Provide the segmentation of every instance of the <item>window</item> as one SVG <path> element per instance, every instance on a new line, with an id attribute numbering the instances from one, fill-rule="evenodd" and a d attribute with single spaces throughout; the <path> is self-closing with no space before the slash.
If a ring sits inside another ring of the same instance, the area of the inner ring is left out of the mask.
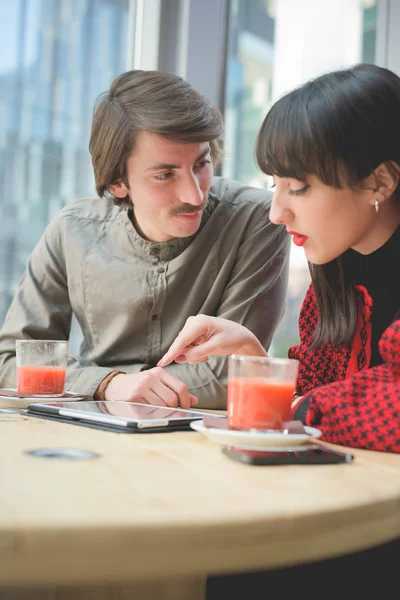
<path id="1" fill-rule="evenodd" d="M 374 62 L 377 15 L 376 0 L 337 0 L 329 2 L 318 0 L 232 0 L 229 4 L 228 43 L 225 90 L 225 130 L 223 175 L 260 187 L 268 187 L 268 179 L 259 172 L 254 161 L 254 146 L 257 132 L 268 109 L 279 96 L 312 77 L 327 71 L 352 65 L 358 62 Z M 271 354 L 278 356 L 286 356 L 288 347 L 298 342 L 297 330 L 298 316 L 305 293 L 310 281 L 307 264 L 302 250 L 292 245 L 291 256 L 291 268 L 286 312 L 274 338 Z"/>
<path id="2" fill-rule="evenodd" d="M 126 70 L 129 0 L 15 0 L 0 3 L 0 115 L 0 170 L 2 233 L 0 240 L 0 321 L 3 321 L 17 284 L 24 270 L 27 256 L 40 237 L 52 216 L 65 204 L 80 197 L 95 195 L 92 167 L 88 147 L 93 106 L 98 94 L 108 88 L 113 77 Z"/>

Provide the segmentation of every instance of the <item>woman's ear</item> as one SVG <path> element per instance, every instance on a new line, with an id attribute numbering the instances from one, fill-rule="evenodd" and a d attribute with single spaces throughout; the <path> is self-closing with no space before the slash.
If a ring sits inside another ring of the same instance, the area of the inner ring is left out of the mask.
<path id="1" fill-rule="evenodd" d="M 122 179 L 120 179 L 114 183 L 109 186 L 109 189 L 115 197 L 120 198 L 125 198 L 129 195 L 127 186 L 125 184 Z"/>
<path id="2" fill-rule="evenodd" d="M 397 167 L 390 163 L 381 163 L 374 171 L 373 175 L 376 183 L 376 192 L 379 196 L 379 202 L 384 201 L 391 197 L 395 191 L 399 183 L 400 174 Z"/>

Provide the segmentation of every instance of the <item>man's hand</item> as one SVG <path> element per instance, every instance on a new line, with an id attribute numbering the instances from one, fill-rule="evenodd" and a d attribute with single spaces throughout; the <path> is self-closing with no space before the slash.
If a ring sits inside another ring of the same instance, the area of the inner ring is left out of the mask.
<path id="1" fill-rule="evenodd" d="M 267 353 L 253 333 L 243 326 L 227 319 L 202 315 L 188 317 L 185 325 L 167 352 L 157 364 L 163 368 L 172 362 L 193 364 L 206 361 L 210 355 L 218 355 L 239 354 L 253 356 L 267 356 Z"/>
<path id="2" fill-rule="evenodd" d="M 189 394 L 187 386 L 181 381 L 168 373 L 160 367 L 155 367 L 146 371 L 134 374 L 120 374 L 115 376 L 110 382 L 105 391 L 105 400 L 120 400 L 172 407 L 180 406 L 181 408 L 188 409 L 192 406 L 198 404 L 198 399 L 194 396 Z"/>

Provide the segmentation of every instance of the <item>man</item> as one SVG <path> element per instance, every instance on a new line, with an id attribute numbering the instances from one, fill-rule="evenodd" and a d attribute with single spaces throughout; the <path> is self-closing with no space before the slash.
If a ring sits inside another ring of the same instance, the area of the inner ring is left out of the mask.
<path id="1" fill-rule="evenodd" d="M 19 338 L 68 339 L 73 312 L 82 328 L 83 338 L 79 357 L 69 357 L 66 386 L 69 390 L 107 400 L 116 399 L 189 408 L 198 402 L 201 407 L 224 408 L 226 401 L 226 359 L 214 356 L 200 365 L 191 366 L 174 363 L 165 368 L 155 367 L 189 317 L 201 313 L 228 318 L 247 326 L 267 348 L 283 312 L 287 287 L 289 241 L 285 229 L 269 222 L 270 193 L 212 175 L 220 154 L 218 142 L 223 128 L 220 114 L 207 99 L 177 75 L 153 71 L 131 71 L 116 77 L 109 91 L 100 96 L 95 107 L 90 145 L 98 198 L 79 200 L 67 205 L 51 222 L 29 258 L 26 269 L 0 333 L 0 386 L 15 386 L 15 340 Z"/>

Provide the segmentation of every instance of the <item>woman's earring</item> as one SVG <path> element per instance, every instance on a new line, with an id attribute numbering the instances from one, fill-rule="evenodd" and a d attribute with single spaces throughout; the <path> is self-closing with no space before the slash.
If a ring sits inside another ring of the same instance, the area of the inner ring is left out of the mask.
<path id="1" fill-rule="evenodd" d="M 376 198 L 375 203 L 375 211 L 378 215 L 379 209 L 379 202 Z"/>

